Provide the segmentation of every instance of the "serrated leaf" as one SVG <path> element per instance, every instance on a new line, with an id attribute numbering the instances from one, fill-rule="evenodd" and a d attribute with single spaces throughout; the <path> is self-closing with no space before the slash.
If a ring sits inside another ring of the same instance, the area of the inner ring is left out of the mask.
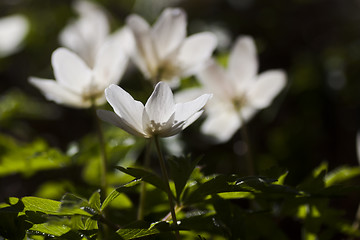
<path id="1" fill-rule="evenodd" d="M 201 159 L 201 157 L 199 157 L 193 161 L 188 157 L 173 157 L 168 160 L 169 167 L 170 169 L 170 173 L 171 177 L 174 182 L 176 191 L 176 198 L 178 202 L 180 201 L 180 197 L 187 182 L 194 169 L 198 163 Z"/>
<path id="2" fill-rule="evenodd" d="M 163 181 L 159 176 L 152 172 L 148 170 L 137 168 L 124 168 L 120 166 L 116 166 L 116 170 L 117 169 L 136 178 L 140 178 L 144 181 L 148 183 L 165 192 L 167 192 L 166 189 L 166 187 Z"/>
<path id="3" fill-rule="evenodd" d="M 104 201 L 100 209 L 102 211 L 116 198 L 122 193 L 128 191 L 133 188 L 141 182 L 141 179 L 136 179 L 119 187 L 111 192 Z"/>

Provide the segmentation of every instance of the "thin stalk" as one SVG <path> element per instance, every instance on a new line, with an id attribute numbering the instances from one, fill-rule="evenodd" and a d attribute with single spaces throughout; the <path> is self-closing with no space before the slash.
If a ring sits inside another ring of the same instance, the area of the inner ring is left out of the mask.
<path id="1" fill-rule="evenodd" d="M 107 169 L 106 171 L 107 159 L 105 147 L 105 142 L 104 140 L 102 128 L 99 119 L 96 114 L 96 107 L 94 103 L 92 106 L 93 115 L 94 115 L 97 133 L 98 138 L 99 142 L 100 152 L 100 174 L 101 194 L 103 199 L 105 199 L 106 195 L 107 183 L 106 179 L 106 175 Z"/>
<path id="2" fill-rule="evenodd" d="M 143 181 L 142 181 L 141 185 L 140 196 L 138 212 L 137 217 L 138 220 L 143 220 L 144 218 L 144 211 L 146 199 L 146 187 L 147 183 Z M 144 160 L 144 164 L 143 166 L 145 169 L 150 167 L 150 158 L 151 152 L 152 142 L 150 139 L 148 142 L 147 140 L 146 147 Z"/>
<path id="3" fill-rule="evenodd" d="M 251 146 L 249 137 L 248 132 L 247 125 L 240 111 L 239 113 L 239 118 L 242 125 L 240 129 L 241 134 L 244 142 L 246 143 L 247 149 L 245 156 L 248 174 L 250 175 L 254 175 L 255 173 L 254 163 L 253 160 L 251 150 Z"/>
<path id="4" fill-rule="evenodd" d="M 355 217 L 355 219 L 352 225 L 353 230 L 355 231 L 359 229 L 360 223 L 360 205 L 359 203 L 358 207 Z M 354 238 L 350 238 L 350 240 L 356 239 Z"/>
<path id="5" fill-rule="evenodd" d="M 159 160 L 161 168 L 163 180 L 165 184 L 167 192 L 170 208 L 170 210 L 173 222 L 175 226 L 176 228 L 177 226 L 177 221 L 176 216 L 174 203 L 170 187 L 169 183 L 169 179 L 166 168 L 165 163 L 160 146 L 158 137 L 154 135 L 154 139 L 156 148 L 158 155 Z M 180 240 L 180 235 L 178 230 L 175 230 L 175 233 L 177 240 Z"/>

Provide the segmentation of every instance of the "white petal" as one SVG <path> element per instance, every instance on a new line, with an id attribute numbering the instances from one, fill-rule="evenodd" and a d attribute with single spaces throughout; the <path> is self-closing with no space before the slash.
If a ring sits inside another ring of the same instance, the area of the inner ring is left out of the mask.
<path id="1" fill-rule="evenodd" d="M 77 93 L 81 94 L 84 89 L 88 89 L 89 85 L 91 84 L 92 72 L 86 65 L 81 58 L 72 52 L 64 48 L 59 48 L 53 52 L 52 57 L 52 64 L 56 80 L 62 85 L 71 90 Z"/>
<path id="2" fill-rule="evenodd" d="M 157 39 L 154 42 L 156 46 L 157 52 L 160 59 L 164 59 L 169 54 L 180 46 L 181 43 L 184 39 L 186 35 L 186 16 L 185 12 L 181 9 L 177 8 L 174 9 L 170 8 L 166 8 L 162 13 L 157 21 L 153 27 L 152 32 L 153 39 Z"/>
<path id="3" fill-rule="evenodd" d="M 191 117 L 202 109 L 210 98 L 212 97 L 212 94 L 205 94 L 201 96 L 192 101 L 191 101 L 184 103 L 179 103 L 175 105 L 175 121 L 177 122 L 186 121 Z"/>
<path id="4" fill-rule="evenodd" d="M 212 59 L 209 59 L 206 63 L 205 67 L 201 70 L 198 72 L 197 76 L 200 82 L 201 82 L 207 92 L 208 91 L 214 93 L 215 96 L 226 100 L 230 99 L 234 96 L 234 92 L 233 85 L 229 79 L 227 74 L 223 68 L 216 62 Z"/>
<path id="5" fill-rule="evenodd" d="M 248 101 L 250 105 L 259 109 L 269 106 L 273 99 L 284 87 L 286 83 L 286 77 L 284 72 L 280 70 L 269 70 L 259 75 L 257 79 L 249 91 L 247 97 Z"/>
<path id="6" fill-rule="evenodd" d="M 112 84 L 105 91 L 105 95 L 107 100 L 114 110 L 117 115 L 127 122 L 129 126 L 134 129 L 138 132 L 143 133 L 142 122 L 142 118 L 144 106 L 141 102 L 134 100 L 132 96 L 120 87 L 116 85 Z"/>
<path id="7" fill-rule="evenodd" d="M 147 78 L 152 78 L 156 77 L 159 60 L 158 59 L 156 51 L 151 34 L 150 30 L 150 26 L 148 24 L 144 19 L 137 15 L 133 14 L 128 17 L 126 21 L 128 26 L 131 30 L 134 37 L 136 43 L 136 47 L 133 52 L 132 59 L 142 72 Z"/>
<path id="8" fill-rule="evenodd" d="M 125 52 L 123 48 L 123 43 L 120 38 L 114 37 L 115 38 L 110 38 L 103 44 L 98 53 L 95 64 L 94 71 L 94 78 L 97 83 L 100 87 L 104 89 L 111 84 L 116 84 L 118 83 L 126 68 L 128 60 L 128 57 Z"/>
<path id="9" fill-rule="evenodd" d="M 220 112 L 217 114 L 213 114 L 209 115 L 201 127 L 201 131 L 206 134 L 209 135 L 213 136 L 220 142 L 225 142 L 229 140 L 240 127 L 241 123 L 239 118 L 236 114 L 236 112 Z"/>
<path id="10" fill-rule="evenodd" d="M 28 32 L 29 24 L 26 18 L 20 15 L 12 15 L 0 19 L 0 57 L 3 57 L 8 55 L 16 51 L 23 39 L 27 32 Z"/>
<path id="11" fill-rule="evenodd" d="M 182 128 L 183 129 L 187 128 L 190 125 L 194 122 L 203 114 L 204 110 L 200 110 L 202 111 L 199 111 L 194 114 L 189 118 L 186 121 Z"/>
<path id="12" fill-rule="evenodd" d="M 168 121 L 168 120 L 174 112 L 175 110 L 175 106 L 173 94 L 170 88 L 167 84 L 163 82 L 159 82 L 155 87 L 155 88 L 152 94 L 149 98 L 145 105 L 145 109 L 149 117 L 149 119 L 154 121 L 157 123 L 164 123 Z"/>
<path id="13" fill-rule="evenodd" d="M 119 41 L 122 47 L 122 48 L 128 56 L 134 51 L 135 45 L 135 40 L 133 35 L 131 31 L 128 27 L 125 26 L 117 30 L 108 37 L 112 39 L 117 39 L 117 41 Z"/>
<path id="14" fill-rule="evenodd" d="M 89 101 L 85 101 L 82 97 L 75 93 L 65 88 L 53 80 L 36 78 L 32 76 L 29 80 L 29 82 L 41 90 L 41 91 L 49 101 L 50 100 L 57 102 L 55 103 L 66 105 L 71 107 L 80 108 L 86 108 L 91 106 L 91 102 Z"/>
<path id="15" fill-rule="evenodd" d="M 195 34 L 185 39 L 179 51 L 179 54 L 177 58 L 184 72 L 184 75 L 190 75 L 196 73 L 200 69 L 207 59 L 211 57 L 212 53 L 216 47 L 217 43 L 216 36 L 212 33 L 206 32 Z"/>
<path id="16" fill-rule="evenodd" d="M 133 129 L 132 126 L 130 126 L 128 122 L 127 122 L 122 118 L 118 116 L 118 115 L 111 111 L 103 110 L 97 110 L 97 113 L 98 117 L 104 121 L 116 126 L 131 134 L 135 136 L 139 136 L 144 137 L 144 135 L 142 132 L 138 132 L 137 129 Z"/>
<path id="17" fill-rule="evenodd" d="M 109 25 L 107 17 L 104 10 L 97 5 L 92 3 L 88 1 L 76 1 L 74 7 L 80 16 L 78 19 L 67 25 L 67 27 L 61 32 L 60 37 L 60 41 L 62 45 L 72 50 L 78 54 L 92 67 L 94 63 L 97 51 L 98 51 L 101 45 L 105 40 L 109 32 Z"/>
<path id="18" fill-rule="evenodd" d="M 236 42 L 230 54 L 229 61 L 228 70 L 234 82 L 234 86 L 237 86 L 238 88 L 243 88 L 244 85 L 248 84 L 247 81 L 253 80 L 257 73 L 258 69 L 258 63 L 255 43 L 251 37 L 246 36 L 242 37 L 239 37 Z M 242 92 L 241 89 L 238 91 Z"/>
<path id="19" fill-rule="evenodd" d="M 190 101 L 205 93 L 205 91 L 203 88 L 197 87 L 192 87 L 194 88 L 190 88 L 182 90 L 176 92 L 174 96 L 175 100 L 175 102 L 181 103 Z"/>

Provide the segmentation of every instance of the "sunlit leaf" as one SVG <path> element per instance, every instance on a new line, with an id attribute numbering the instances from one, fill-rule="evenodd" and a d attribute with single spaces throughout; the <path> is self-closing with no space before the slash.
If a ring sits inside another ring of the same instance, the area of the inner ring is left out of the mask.
<path id="1" fill-rule="evenodd" d="M 343 182 L 351 179 L 355 177 L 360 175 L 360 167 L 354 167 L 342 166 L 326 174 L 325 178 L 325 182 L 326 188 L 335 184 L 339 184 Z"/>
<path id="2" fill-rule="evenodd" d="M 100 210 L 102 211 L 116 198 L 122 193 L 129 191 L 131 189 L 132 189 L 141 182 L 141 179 L 136 179 L 132 181 L 119 187 L 111 192 L 106 198 L 103 203 Z"/>
<path id="3" fill-rule="evenodd" d="M 101 192 L 97 191 L 96 192 L 95 191 L 91 197 L 90 196 L 89 203 L 90 207 L 94 209 L 98 212 L 100 212 L 100 204 L 101 206 L 100 197 L 100 193 Z"/>
<path id="4" fill-rule="evenodd" d="M 120 171 L 130 175 L 136 178 L 140 178 L 144 181 L 149 183 L 158 188 L 166 192 L 166 188 L 164 183 L 162 179 L 154 173 L 149 170 L 142 169 L 138 168 L 124 168 L 120 166 L 116 166 L 116 169 L 120 170 Z"/>
<path id="5" fill-rule="evenodd" d="M 29 234 L 34 234 L 34 235 L 38 234 L 43 235 L 49 235 L 47 236 L 51 237 L 57 236 L 58 237 L 70 231 L 71 229 L 70 227 L 63 225 L 58 225 L 49 223 L 46 223 L 42 224 L 35 224 L 28 230 L 30 230 Z"/>
<path id="6" fill-rule="evenodd" d="M 65 209 L 61 206 L 63 202 L 53 200 L 40 198 L 36 197 L 24 197 L 20 200 L 24 205 L 25 206 L 24 211 L 27 211 L 42 212 L 46 214 L 53 215 L 72 215 L 76 214 L 88 216 L 92 216 L 90 214 L 85 211 L 81 209 Z"/>

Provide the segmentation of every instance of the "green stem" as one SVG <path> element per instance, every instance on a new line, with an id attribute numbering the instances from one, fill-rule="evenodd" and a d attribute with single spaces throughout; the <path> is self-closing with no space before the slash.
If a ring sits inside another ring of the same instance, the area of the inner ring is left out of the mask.
<path id="1" fill-rule="evenodd" d="M 248 133 L 247 125 L 240 111 L 239 113 L 239 118 L 241 122 L 242 125 L 240 129 L 243 140 L 246 144 L 247 150 L 245 154 L 246 163 L 249 176 L 250 175 L 254 175 L 255 173 L 254 163 L 253 160 L 251 150 L 250 139 Z"/>
<path id="2" fill-rule="evenodd" d="M 92 108 L 94 116 L 97 132 L 99 143 L 101 157 L 100 158 L 100 172 L 101 190 L 101 194 L 103 199 L 105 199 L 106 195 L 107 183 L 106 179 L 106 175 L 107 169 L 106 171 L 107 159 L 105 145 L 105 143 L 103 133 L 99 119 L 96 114 L 96 107 L 93 103 Z"/>
<path id="3" fill-rule="evenodd" d="M 139 206 L 138 210 L 137 219 L 139 220 L 143 220 L 144 218 L 144 211 L 146 199 L 146 182 L 142 181 L 141 185 Z M 145 169 L 150 167 L 150 157 L 151 153 L 152 141 L 149 140 L 148 142 L 147 140 L 146 147 L 144 160 L 144 164 L 143 166 Z"/>
<path id="4" fill-rule="evenodd" d="M 175 226 L 176 228 L 177 226 L 177 221 L 176 216 L 174 203 L 170 187 L 169 183 L 169 179 L 166 168 L 165 163 L 160 146 L 158 137 L 154 135 L 154 139 L 156 148 L 158 155 L 159 160 L 161 168 L 163 179 L 164 182 L 166 187 L 168 197 L 172 219 Z M 175 232 L 177 240 L 180 240 L 180 235 L 178 230 L 175 230 Z"/>

